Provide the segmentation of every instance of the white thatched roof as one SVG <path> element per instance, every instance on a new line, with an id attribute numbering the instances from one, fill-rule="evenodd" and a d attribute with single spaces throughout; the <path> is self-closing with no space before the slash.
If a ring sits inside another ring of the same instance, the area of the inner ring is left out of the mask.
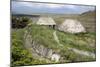
<path id="1" fill-rule="evenodd" d="M 41 25 L 56 25 L 55 21 L 50 17 L 40 17 L 36 24 Z"/>
<path id="2" fill-rule="evenodd" d="M 85 32 L 86 31 L 82 24 L 80 24 L 82 23 L 77 20 L 73 19 L 67 19 L 59 26 L 59 30 L 66 32 L 72 33 L 76 33 Z"/>

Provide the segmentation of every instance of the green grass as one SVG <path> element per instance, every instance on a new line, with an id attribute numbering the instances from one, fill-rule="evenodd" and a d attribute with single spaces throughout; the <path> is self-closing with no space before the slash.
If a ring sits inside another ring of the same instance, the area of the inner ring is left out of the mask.
<path id="1" fill-rule="evenodd" d="M 11 48 L 11 67 L 19 66 L 30 65 L 37 64 L 41 64 L 48 63 L 44 60 L 39 60 L 38 58 L 34 58 L 30 52 L 24 47 L 24 41 L 23 36 L 25 29 L 12 29 L 11 35 L 12 33 L 11 38 L 12 38 L 11 43 L 12 43 Z"/>
<path id="2" fill-rule="evenodd" d="M 40 44 L 45 46 L 46 47 L 51 48 L 57 50 L 55 49 L 59 49 L 59 45 L 57 43 L 54 39 L 53 34 L 54 30 L 51 28 L 44 26 L 34 25 L 30 28 L 32 29 L 30 31 L 32 32 L 30 32 L 32 36 L 33 40 L 34 40 Z"/>
<path id="3" fill-rule="evenodd" d="M 81 50 L 93 52 L 95 53 L 95 47 L 92 47 L 89 45 L 93 39 L 95 42 L 95 33 L 83 33 L 77 34 L 63 33 L 62 31 L 62 33 L 58 31 L 57 33 L 59 37 L 61 43 L 65 46 L 76 48 Z M 95 45 L 95 44 L 94 43 L 94 45 Z"/>
<path id="4" fill-rule="evenodd" d="M 90 32 L 92 33 L 86 32 L 88 33 L 73 34 L 61 32 L 57 30 L 55 31 L 57 31 L 57 35 L 59 39 L 61 44 L 63 44 L 63 46 L 62 47 L 58 45 L 58 43 L 54 40 L 53 33 L 55 30 L 46 26 L 33 25 L 31 26 L 26 28 L 20 29 L 13 29 L 12 32 L 12 41 L 11 39 L 12 43 L 12 48 L 11 46 L 12 54 L 12 63 L 13 67 L 15 65 L 25 65 L 40 64 L 44 64 L 48 63 L 45 59 L 40 61 L 38 58 L 34 58 L 26 48 L 25 50 L 24 44 L 24 40 L 23 38 L 25 30 L 26 30 L 32 35 L 32 39 L 39 44 L 45 46 L 46 48 L 50 48 L 54 50 L 55 51 L 59 51 L 59 55 L 60 53 L 63 58 L 64 56 L 65 61 L 61 61 L 57 63 L 59 63 L 62 62 L 60 63 L 65 62 L 71 62 L 86 61 L 91 61 L 95 60 L 95 58 L 91 58 L 91 57 L 84 56 L 77 54 L 74 52 L 67 49 L 67 47 L 75 48 L 78 49 L 86 51 L 94 52 L 95 54 L 95 47 L 92 47 L 89 45 L 92 41 L 93 39 L 95 42 L 95 34 L 96 36 L 95 32 Z M 52 62 L 50 63 L 54 63 L 56 62 Z"/>
<path id="5" fill-rule="evenodd" d="M 92 41 L 93 39 L 95 42 L 95 34 L 96 36 L 95 32 L 91 32 L 90 34 L 90 32 L 77 34 L 73 34 L 61 32 L 56 30 L 57 32 L 58 37 L 60 41 L 60 43 L 64 45 L 64 47 L 59 46 L 58 44 L 54 39 L 53 34 L 54 30 L 51 28 L 44 26 L 35 25 L 31 26 L 31 33 L 34 41 L 35 39 L 37 43 L 38 41 L 38 43 L 43 45 L 47 47 L 47 48 L 51 48 L 52 49 L 61 51 L 62 50 L 67 49 L 67 47 L 70 47 L 82 50 L 87 51 L 89 51 L 95 53 L 95 47 L 92 47 L 89 45 Z"/>

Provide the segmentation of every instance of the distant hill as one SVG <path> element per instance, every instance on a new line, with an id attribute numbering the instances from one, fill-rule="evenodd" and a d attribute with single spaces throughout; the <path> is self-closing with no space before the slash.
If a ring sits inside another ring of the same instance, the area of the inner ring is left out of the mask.
<path id="1" fill-rule="evenodd" d="M 92 11 L 90 11 L 82 13 L 79 17 L 79 19 L 87 30 L 88 31 L 95 32 L 96 30 L 96 10 Z"/>
<path id="2" fill-rule="evenodd" d="M 92 11 L 90 11 L 82 13 L 80 16 L 83 17 L 88 18 L 86 17 L 91 18 L 97 17 L 96 16 L 96 10 Z"/>

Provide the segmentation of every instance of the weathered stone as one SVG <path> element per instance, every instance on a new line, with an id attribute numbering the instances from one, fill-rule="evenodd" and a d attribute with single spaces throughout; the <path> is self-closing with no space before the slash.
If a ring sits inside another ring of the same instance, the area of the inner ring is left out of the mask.
<path id="1" fill-rule="evenodd" d="M 51 60 L 57 62 L 59 61 L 60 57 L 60 55 L 56 53 L 52 54 Z"/>
<path id="2" fill-rule="evenodd" d="M 24 38 L 25 43 L 25 47 L 30 50 L 31 54 L 32 52 L 33 57 L 36 56 L 34 57 L 39 57 L 53 60 L 57 62 L 59 61 L 60 57 L 60 55 L 58 54 L 53 54 L 53 49 L 48 48 L 43 45 L 38 43 L 33 40 L 31 35 L 29 33 L 25 35 L 25 40 Z"/>

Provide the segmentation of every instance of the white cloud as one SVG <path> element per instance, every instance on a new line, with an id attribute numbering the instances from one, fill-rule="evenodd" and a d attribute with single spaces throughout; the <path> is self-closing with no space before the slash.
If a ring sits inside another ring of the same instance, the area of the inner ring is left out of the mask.
<path id="1" fill-rule="evenodd" d="M 74 5 L 68 5 L 56 4 L 52 4 L 42 3 L 38 3 L 26 2 L 17 2 L 17 4 L 19 4 L 23 6 L 33 7 L 40 8 L 38 7 L 42 7 L 46 8 L 44 7 L 51 8 L 59 8 L 66 7 L 71 9 L 75 9 L 77 7 Z"/>
<path id="2" fill-rule="evenodd" d="M 19 4 L 23 6 L 27 6 L 32 7 L 36 6 L 37 8 L 42 7 L 55 8 L 59 8 L 64 6 L 66 5 L 54 4 L 50 4 L 42 3 L 38 3 L 26 2 L 16 2 Z"/>
<path id="3" fill-rule="evenodd" d="M 32 7 L 33 5 L 33 3 L 29 2 L 17 2 L 21 5 Z"/>
<path id="4" fill-rule="evenodd" d="M 66 5 L 54 4 L 45 4 L 46 7 L 53 8 L 57 8 L 64 7 Z"/>
<path id="5" fill-rule="evenodd" d="M 74 9 L 76 8 L 76 5 L 66 5 L 67 8 Z"/>
<path id="6" fill-rule="evenodd" d="M 40 3 L 26 2 L 17 2 L 12 4 L 12 9 L 13 7 L 15 11 L 16 8 L 22 9 L 23 11 L 23 8 L 27 8 L 25 9 L 26 11 L 28 7 L 29 10 L 36 9 L 32 11 L 35 12 L 33 11 L 37 11 L 40 10 L 41 12 L 41 10 L 47 12 L 45 11 L 51 12 L 49 11 L 63 12 L 68 12 L 72 13 L 70 12 L 74 13 L 72 12 L 80 13 L 91 10 L 92 10 L 96 7 L 90 6 L 81 5 L 67 4 L 58 4 L 44 3 Z"/>

